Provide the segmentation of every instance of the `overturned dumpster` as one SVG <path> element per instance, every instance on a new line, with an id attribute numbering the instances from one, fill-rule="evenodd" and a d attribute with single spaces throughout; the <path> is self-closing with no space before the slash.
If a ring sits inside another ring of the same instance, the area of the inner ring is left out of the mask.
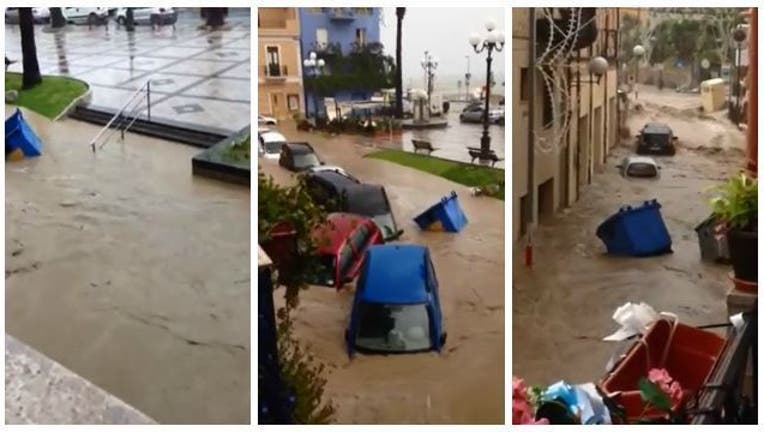
<path id="1" fill-rule="evenodd" d="M 454 232 L 459 232 L 467 225 L 468 221 L 460 206 L 457 195 L 453 190 L 450 195 L 444 197 L 438 202 L 413 219 L 422 230 Z"/>
<path id="2" fill-rule="evenodd" d="M 19 160 L 28 157 L 35 157 L 41 155 L 42 144 L 40 140 L 33 130 L 25 120 L 20 110 L 18 108 L 5 122 L 5 148 L 6 158 L 12 160 Z"/>
<path id="3" fill-rule="evenodd" d="M 643 257 L 663 254 L 672 252 L 671 246 L 672 242 L 660 212 L 661 205 L 654 199 L 636 207 L 628 206 L 621 207 L 619 211 L 607 218 L 596 230 L 596 235 L 605 243 L 608 253 L 614 255 Z"/>

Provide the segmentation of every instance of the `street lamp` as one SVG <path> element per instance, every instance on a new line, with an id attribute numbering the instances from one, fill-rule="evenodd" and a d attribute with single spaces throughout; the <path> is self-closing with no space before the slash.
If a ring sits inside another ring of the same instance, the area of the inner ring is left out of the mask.
<path id="1" fill-rule="evenodd" d="M 470 70 L 470 57 L 469 55 L 465 55 L 465 57 L 467 61 L 467 71 L 465 75 L 465 102 L 469 102 L 470 82 L 471 75 Z"/>
<path id="2" fill-rule="evenodd" d="M 427 97 L 428 109 L 428 113 L 431 112 L 431 95 L 433 88 L 434 71 L 438 66 L 438 60 L 427 51 L 425 51 L 423 59 L 421 60 L 421 64 L 425 72 L 425 78 Z"/>
<path id="3" fill-rule="evenodd" d="M 311 51 L 309 54 L 308 58 L 303 61 L 304 66 L 309 75 L 313 77 L 313 84 L 312 88 L 313 92 L 312 96 L 314 104 L 314 116 L 317 122 L 318 118 L 317 84 L 315 81 L 316 77 L 322 74 L 325 63 L 324 59 L 318 58 L 316 53 Z M 306 117 L 308 117 L 307 114 L 308 98 L 306 93 L 305 97 Z"/>
<path id="4" fill-rule="evenodd" d="M 635 80 L 634 84 L 635 100 L 638 99 L 638 92 L 637 87 L 639 80 L 639 62 L 641 58 L 645 53 L 645 48 L 640 45 L 636 45 L 633 49 L 633 54 L 635 58 Z"/>
<path id="5" fill-rule="evenodd" d="M 490 142 L 490 136 L 488 132 L 489 122 L 489 108 L 491 77 L 491 71 L 492 55 L 494 51 L 501 52 L 504 46 L 505 40 L 504 32 L 498 31 L 495 32 L 496 24 L 493 20 L 488 20 L 485 25 L 487 32 L 483 38 L 477 32 L 470 35 L 468 41 L 476 53 L 487 51 L 486 63 L 487 67 L 486 76 L 486 82 L 485 103 L 483 117 L 483 132 L 481 138 L 481 147 L 480 159 L 491 159 Z"/>
<path id="6" fill-rule="evenodd" d="M 733 32 L 733 38 L 737 45 L 736 62 L 736 83 L 735 87 L 736 93 L 735 116 L 734 120 L 736 125 L 739 125 L 740 113 L 741 78 L 741 51 L 743 42 L 746 40 L 746 32 L 743 28 L 739 27 Z"/>

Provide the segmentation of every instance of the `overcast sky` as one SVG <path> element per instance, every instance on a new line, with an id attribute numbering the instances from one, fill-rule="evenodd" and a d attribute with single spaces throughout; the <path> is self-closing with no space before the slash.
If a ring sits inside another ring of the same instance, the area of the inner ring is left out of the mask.
<path id="1" fill-rule="evenodd" d="M 485 52 L 477 55 L 467 41 L 471 33 L 486 34 L 485 23 L 490 18 L 497 24 L 497 29 L 507 33 L 504 27 L 504 17 L 505 9 L 473 7 L 469 8 L 433 7 L 409 7 L 406 12 L 403 22 L 403 64 L 404 86 L 413 78 L 417 84 L 422 81 L 424 72 L 420 64 L 425 50 L 429 50 L 440 61 L 435 75 L 450 79 L 463 78 L 467 68 L 465 56 L 469 55 L 470 68 L 473 83 L 485 81 Z M 387 53 L 394 56 L 396 43 L 396 21 L 395 8 L 383 8 L 383 15 L 381 27 L 381 40 Z M 504 56 L 505 50 L 494 55 L 492 67 L 497 84 L 503 83 Z M 511 49 L 509 43 L 506 49 Z"/>

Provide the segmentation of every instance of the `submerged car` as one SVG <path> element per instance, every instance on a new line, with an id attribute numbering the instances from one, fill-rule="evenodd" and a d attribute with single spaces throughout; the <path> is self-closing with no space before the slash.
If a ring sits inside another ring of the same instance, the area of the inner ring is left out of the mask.
<path id="1" fill-rule="evenodd" d="M 428 248 L 422 245 L 406 244 L 372 245 L 367 251 L 358 280 L 349 323 L 345 336 L 348 354 L 352 356 L 356 351 L 388 354 L 421 352 L 433 350 L 439 352 L 445 343 L 446 335 L 443 329 L 437 279 Z"/>
<path id="2" fill-rule="evenodd" d="M 312 167 L 323 164 L 318 157 L 311 145 L 306 142 L 296 142 L 286 143 L 281 144 L 281 149 L 279 159 L 279 165 L 291 171 L 303 171 Z"/>
<path id="3" fill-rule="evenodd" d="M 353 177 L 334 171 L 307 172 L 306 179 L 308 187 L 308 192 L 315 203 L 323 206 L 330 211 L 351 213 L 367 217 L 373 220 L 382 232 L 385 241 L 396 239 L 402 235 L 403 231 L 398 228 L 385 190 L 383 186 L 363 183 Z"/>
<path id="4" fill-rule="evenodd" d="M 283 145 L 287 142 L 285 137 L 281 134 L 277 132 L 268 130 L 263 131 L 259 130 L 258 133 L 258 137 L 260 153 L 264 159 L 279 159 L 280 157 Z"/>
<path id="5" fill-rule="evenodd" d="M 261 115 L 258 115 L 258 124 L 261 125 L 271 125 L 275 126 L 278 122 L 275 118 Z"/>
<path id="6" fill-rule="evenodd" d="M 177 21 L 177 12 L 171 7 L 157 7 L 153 8 L 149 7 L 138 7 L 133 9 L 132 7 L 134 24 L 139 25 L 174 25 Z M 121 7 L 117 9 L 116 16 L 116 20 L 119 25 L 124 25 L 127 21 L 127 8 Z"/>
<path id="7" fill-rule="evenodd" d="M 651 178 L 658 177 L 660 168 L 653 158 L 642 156 L 626 156 L 617 167 L 620 169 L 621 174 L 625 177 L 630 177 Z"/>
<path id="8" fill-rule="evenodd" d="M 472 123 L 482 123 L 485 107 L 483 103 L 478 102 L 470 104 L 464 108 L 459 117 L 461 122 Z M 503 122 L 504 114 L 503 109 L 489 108 L 489 123 L 496 123 Z"/>
<path id="9" fill-rule="evenodd" d="M 346 177 L 350 178 L 359 183 L 361 182 L 353 176 L 348 173 L 341 167 L 334 165 L 318 165 L 320 166 L 315 166 L 305 170 L 310 173 L 327 172 L 336 172 Z"/>
<path id="10" fill-rule="evenodd" d="M 109 15 L 107 8 L 99 7 L 67 7 L 62 9 L 62 13 L 69 24 L 102 24 L 108 21 Z"/>
<path id="11" fill-rule="evenodd" d="M 664 123 L 652 122 L 646 124 L 640 131 L 637 137 L 636 153 L 641 155 L 643 154 L 674 155 L 676 152 L 675 142 L 679 139 L 673 133 L 670 127 Z"/>
<path id="12" fill-rule="evenodd" d="M 320 272 L 316 277 L 315 284 L 330 286 L 340 289 L 344 284 L 354 281 L 364 260 L 366 250 L 372 245 L 384 243 L 381 233 L 375 223 L 369 219 L 361 216 L 345 213 L 330 213 L 327 217 L 327 221 L 313 231 L 312 236 L 316 246 L 320 267 Z"/>

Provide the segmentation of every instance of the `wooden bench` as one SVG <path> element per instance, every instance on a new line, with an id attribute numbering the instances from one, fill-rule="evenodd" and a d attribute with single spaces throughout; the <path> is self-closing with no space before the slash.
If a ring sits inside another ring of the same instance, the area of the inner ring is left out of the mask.
<path id="1" fill-rule="evenodd" d="M 414 147 L 414 151 L 415 153 L 419 150 L 423 150 L 427 151 L 428 155 L 432 152 L 438 149 L 437 148 L 433 147 L 430 141 L 418 139 L 412 139 L 412 143 Z"/>
<path id="2" fill-rule="evenodd" d="M 472 147 L 468 147 L 468 152 L 471 158 L 471 163 L 474 163 L 475 159 L 486 160 L 491 160 L 491 166 L 494 167 L 495 163 L 503 160 L 503 158 L 499 158 L 496 154 L 494 150 L 489 150 L 488 158 L 487 159 L 483 157 L 483 153 L 480 148 Z"/>

